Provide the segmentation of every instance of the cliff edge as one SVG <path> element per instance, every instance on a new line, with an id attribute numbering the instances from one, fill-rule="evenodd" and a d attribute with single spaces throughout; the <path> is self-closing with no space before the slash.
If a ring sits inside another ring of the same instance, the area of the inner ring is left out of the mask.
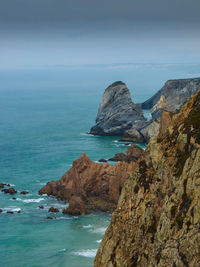
<path id="1" fill-rule="evenodd" d="M 118 204 L 117 208 L 113 213 L 111 222 L 103 238 L 96 256 L 94 266 L 125 267 L 135 266 L 142 267 L 146 266 L 151 267 L 155 266 L 164 267 L 195 267 L 200 266 L 200 158 L 200 91 L 182 107 L 180 112 L 174 115 L 166 110 L 162 114 L 159 136 L 151 138 L 145 155 L 139 159 L 133 172 L 123 188 Z"/>

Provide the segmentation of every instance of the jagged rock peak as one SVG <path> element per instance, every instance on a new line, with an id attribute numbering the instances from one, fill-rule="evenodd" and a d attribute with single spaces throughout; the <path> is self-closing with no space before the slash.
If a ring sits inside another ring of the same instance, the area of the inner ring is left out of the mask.
<path id="1" fill-rule="evenodd" d="M 140 126 L 143 125 L 146 120 L 144 117 L 142 112 L 139 106 L 133 103 L 129 90 L 124 82 L 119 81 L 110 85 L 104 92 L 102 101 L 99 108 L 96 120 L 96 125 L 91 128 L 90 133 L 96 135 L 124 135 L 125 131 L 129 129 L 134 125 Z"/>

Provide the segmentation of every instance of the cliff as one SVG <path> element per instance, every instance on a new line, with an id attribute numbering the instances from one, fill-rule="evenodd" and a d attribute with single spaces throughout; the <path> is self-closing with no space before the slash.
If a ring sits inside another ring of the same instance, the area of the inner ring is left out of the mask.
<path id="1" fill-rule="evenodd" d="M 97 267 L 107 266 L 112 267 L 126 267 L 135 266 L 142 267 L 146 266 L 173 267 L 195 267 L 200 266 L 200 154 L 200 91 L 195 95 L 182 108 L 179 113 L 174 115 L 170 112 L 166 111 L 162 113 L 161 123 L 159 135 L 150 140 L 146 153 L 138 161 L 134 170 L 125 184 L 120 197 L 117 208 L 113 213 L 111 222 L 103 238 L 96 256 L 94 266 Z"/>
<path id="2" fill-rule="evenodd" d="M 126 84 L 120 81 L 121 82 L 116 82 L 112 84 L 105 90 L 101 104 L 99 108 L 96 120 L 96 125 L 91 128 L 90 133 L 96 135 L 120 135 L 118 136 L 124 135 L 126 131 L 130 129 L 133 125 L 137 128 L 142 127 L 146 121 L 143 115 L 141 108 L 137 105 L 132 102 L 129 90 L 126 85 Z M 140 139 L 143 137 L 139 137 Z"/>
<path id="3" fill-rule="evenodd" d="M 104 164 L 96 163 L 90 159 L 83 153 L 81 157 L 74 161 L 71 169 L 66 172 L 59 181 L 52 181 L 46 184 L 39 192 L 40 195 L 44 194 L 56 196 L 58 199 L 65 200 L 65 199 L 69 201 L 69 208 L 63 211 L 64 213 L 75 214 L 85 214 L 93 210 L 100 210 L 104 211 L 113 210 L 116 206 L 124 183 L 135 167 L 136 162 L 139 157 L 145 153 L 143 150 L 133 145 L 127 150 L 127 154 L 124 157 L 123 161 L 119 162 L 112 166 L 107 163 Z"/>
<path id="4" fill-rule="evenodd" d="M 175 112 L 179 111 L 181 107 L 190 97 L 196 93 L 200 87 L 200 78 L 193 78 L 191 79 L 184 79 L 168 80 L 162 88 L 154 95 L 149 99 L 146 101 L 142 103 L 142 108 L 145 109 L 151 109 L 157 104 L 161 97 L 161 96 L 165 96 L 166 107 L 165 107 L 168 111 Z"/>

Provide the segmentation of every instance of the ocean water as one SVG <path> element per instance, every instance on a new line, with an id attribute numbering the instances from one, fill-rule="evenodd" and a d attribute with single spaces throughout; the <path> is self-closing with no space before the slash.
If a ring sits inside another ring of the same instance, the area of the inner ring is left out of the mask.
<path id="1" fill-rule="evenodd" d="M 72 162 L 84 152 L 95 161 L 103 157 L 108 159 L 116 153 L 127 150 L 127 144 L 118 142 L 118 137 L 97 137 L 86 134 L 93 123 L 97 107 L 97 100 L 93 99 L 86 92 L 78 98 L 77 93 L 72 90 L 35 90 L 10 90 L 1 92 L 0 105 L 0 178 L 0 183 L 11 183 L 18 191 L 27 190 L 29 195 L 7 195 L 0 191 L 0 208 L 4 210 L 0 215 L 0 225 L 1 229 L 0 242 L 0 266 L 54 266 L 85 267 L 92 266 L 95 254 L 103 234 L 110 220 L 110 214 L 98 213 L 91 214 L 84 217 L 76 217 L 65 215 L 48 213 L 48 209 L 52 205 L 61 209 L 68 204 L 46 196 L 39 196 L 37 192 L 47 181 L 60 178 L 71 166 Z M 49 221 L 46 216 L 52 216 L 57 218 Z M 14 214 L 7 214 L 6 211 L 14 211 Z M 43 205 L 45 209 L 39 209 L 38 205 Z M 21 209 L 20 215 L 16 212 Z M 16 196 L 16 200 L 11 199 Z"/>
<path id="2" fill-rule="evenodd" d="M 67 206 L 66 202 L 57 201 L 54 197 L 38 196 L 38 190 L 50 180 L 59 179 L 71 166 L 72 162 L 84 152 L 93 160 L 104 158 L 108 159 L 116 153 L 126 151 L 128 143 L 117 142 L 121 137 L 99 137 L 86 134 L 94 123 L 98 108 L 104 89 L 111 81 L 128 79 L 128 84 L 135 102 L 144 101 L 163 85 L 163 80 L 175 77 L 174 69 L 169 71 L 144 69 L 136 72 L 129 70 L 121 70 L 109 72 L 102 71 L 98 75 L 98 70 L 74 73 L 64 72 L 62 74 L 50 72 L 0 72 L 1 83 L 0 90 L 0 183 L 8 183 L 14 186 L 18 191 L 27 190 L 29 195 L 6 195 L 0 191 L 0 207 L 3 211 L 0 215 L 0 266 L 13 267 L 51 266 L 76 267 L 91 267 L 101 239 L 111 218 L 111 214 L 97 212 L 86 216 L 73 216 L 48 213 L 48 209 L 52 205 L 61 209 Z M 142 81 L 142 75 L 150 76 L 149 72 L 153 73 L 152 78 L 149 82 L 149 87 L 146 80 Z M 46 216 L 54 216 L 54 220 L 48 220 Z M 177 78 L 183 78 L 184 72 L 180 74 Z M 13 211 L 15 214 L 7 214 L 6 211 Z M 38 205 L 43 205 L 45 209 L 39 209 Z M 136 83 L 131 82 L 135 76 Z M 123 74 L 117 80 L 119 73 Z M 148 118 L 148 111 L 144 111 Z M 16 200 L 11 199 L 16 196 Z M 20 209 L 21 213 L 17 213 Z"/>

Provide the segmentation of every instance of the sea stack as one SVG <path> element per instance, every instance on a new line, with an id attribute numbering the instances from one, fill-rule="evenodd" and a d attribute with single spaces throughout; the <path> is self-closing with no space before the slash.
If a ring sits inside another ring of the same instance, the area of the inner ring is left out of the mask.
<path id="1" fill-rule="evenodd" d="M 96 125 L 91 128 L 90 133 L 94 135 L 111 136 L 121 136 L 125 134 L 127 130 L 130 130 L 134 125 L 134 128 L 141 128 L 145 124 L 146 120 L 143 115 L 140 105 L 135 104 L 132 102 L 130 93 L 125 83 L 119 81 L 112 84 L 105 90 L 102 101 L 99 108 L 96 120 Z M 142 139 L 140 135 L 138 139 Z"/>

